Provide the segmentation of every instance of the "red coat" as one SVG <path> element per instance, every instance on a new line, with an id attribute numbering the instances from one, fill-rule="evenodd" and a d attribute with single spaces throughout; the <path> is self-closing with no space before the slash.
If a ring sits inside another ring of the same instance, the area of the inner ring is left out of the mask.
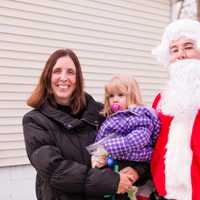
<path id="1" fill-rule="evenodd" d="M 153 181 L 157 191 L 161 196 L 165 196 L 169 198 L 170 192 L 166 191 L 171 191 L 168 187 L 167 180 L 172 182 L 176 184 L 176 172 L 180 174 L 183 167 L 184 167 L 181 162 L 183 155 L 179 154 L 180 155 L 175 157 L 171 156 L 166 156 L 169 150 L 172 156 L 174 151 L 175 151 L 178 145 L 174 145 L 170 150 L 169 144 L 168 146 L 170 135 L 171 127 L 175 118 L 171 116 L 164 115 L 163 113 L 158 111 L 161 123 L 161 130 L 152 156 L 151 166 L 151 170 L 153 178 Z M 194 117 L 191 128 L 186 129 L 191 130 L 189 134 L 188 145 L 189 148 L 187 150 L 190 157 L 189 161 L 189 168 L 183 170 L 184 172 L 188 172 L 189 178 L 187 182 L 188 186 L 190 189 L 190 193 L 189 198 L 184 196 L 184 199 L 177 198 L 177 200 L 200 200 L 200 111 L 197 111 L 197 113 Z M 153 107 L 156 109 L 161 97 L 160 93 L 154 100 Z M 169 169 L 169 164 L 173 163 L 174 168 Z M 182 145 L 181 151 L 185 151 L 185 145 Z M 185 175 L 186 174 L 182 174 L 182 179 L 184 182 Z M 168 173 L 166 173 L 167 169 L 168 164 L 168 172 L 170 171 L 170 177 Z M 176 166 L 177 162 L 180 166 Z M 178 140 L 176 144 L 180 143 Z M 176 138 L 179 140 L 181 137 Z M 185 127 L 188 125 L 182 125 Z M 173 129 L 176 131 L 179 129 Z M 175 193 L 179 193 L 176 190 Z M 171 189 L 173 190 L 173 186 Z"/>

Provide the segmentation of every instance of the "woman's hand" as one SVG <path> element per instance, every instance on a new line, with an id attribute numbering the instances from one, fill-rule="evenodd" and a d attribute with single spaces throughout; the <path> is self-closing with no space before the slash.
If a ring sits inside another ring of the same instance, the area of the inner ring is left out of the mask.
<path id="1" fill-rule="evenodd" d="M 120 173 L 124 173 L 130 176 L 132 181 L 132 184 L 136 182 L 139 178 L 139 176 L 136 170 L 131 167 L 125 167 L 124 169 L 120 170 Z"/>
<path id="2" fill-rule="evenodd" d="M 124 173 L 120 171 L 119 173 L 120 175 L 120 179 L 118 187 L 117 194 L 124 193 L 126 192 L 131 188 L 132 184 L 132 176 L 128 173 Z"/>
<path id="3" fill-rule="evenodd" d="M 127 167 L 125 168 L 121 170 L 120 169 L 119 175 L 120 173 L 120 180 L 117 192 L 118 194 L 127 192 L 132 186 L 132 184 L 136 182 L 139 178 L 139 176 L 137 172 L 137 171 L 130 167 Z"/>

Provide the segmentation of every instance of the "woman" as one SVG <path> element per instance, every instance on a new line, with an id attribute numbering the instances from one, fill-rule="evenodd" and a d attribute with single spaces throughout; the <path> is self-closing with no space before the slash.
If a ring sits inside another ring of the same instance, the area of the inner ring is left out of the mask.
<path id="1" fill-rule="evenodd" d="M 139 177 L 143 181 L 148 171 L 148 166 L 144 163 L 130 163 L 133 168 L 127 167 L 118 174 L 108 169 L 101 170 L 96 168 L 91 168 L 90 157 L 85 147 L 94 142 L 96 131 L 103 119 L 99 113 L 102 108 L 101 104 L 96 102 L 90 95 L 85 93 L 83 89 L 83 78 L 80 64 L 78 59 L 74 52 L 69 49 L 61 49 L 56 51 L 49 57 L 42 73 L 38 84 L 26 103 L 34 109 L 26 114 L 23 119 L 23 125 L 26 148 L 29 159 L 31 163 L 37 172 L 36 183 L 36 195 L 38 200 L 104 200 L 104 195 L 117 193 L 120 194 L 125 193 Z M 123 195 L 119 195 L 122 200 Z"/>

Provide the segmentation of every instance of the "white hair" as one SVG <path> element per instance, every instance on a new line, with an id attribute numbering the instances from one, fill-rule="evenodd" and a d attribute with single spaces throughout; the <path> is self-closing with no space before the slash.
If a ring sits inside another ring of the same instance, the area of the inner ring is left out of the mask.
<path id="1" fill-rule="evenodd" d="M 171 41 L 179 39 L 181 37 L 185 37 L 192 40 L 196 41 L 197 47 L 198 48 L 200 48 L 200 24 L 198 21 L 190 19 L 179 19 L 169 24 L 166 28 L 162 37 L 162 39 L 160 45 L 156 47 L 156 48 L 152 50 L 152 54 L 160 64 L 167 65 L 170 63 L 170 53 L 169 49 Z"/>

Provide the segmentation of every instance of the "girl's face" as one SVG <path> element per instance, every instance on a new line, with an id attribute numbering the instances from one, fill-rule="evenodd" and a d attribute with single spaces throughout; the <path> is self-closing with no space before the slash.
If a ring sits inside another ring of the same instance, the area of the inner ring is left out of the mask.
<path id="1" fill-rule="evenodd" d="M 110 108 L 111 107 L 112 112 L 117 112 L 115 111 L 127 109 L 127 94 L 126 94 L 122 92 L 116 92 L 116 91 L 109 94 L 109 100 L 108 98 L 109 103 Z"/>
<path id="2" fill-rule="evenodd" d="M 52 71 L 51 82 L 51 86 L 55 100 L 58 104 L 64 105 L 68 105 L 70 102 L 71 97 L 75 89 L 76 85 L 76 68 L 74 63 L 70 57 L 69 56 L 66 56 L 59 58 L 54 66 Z"/>

